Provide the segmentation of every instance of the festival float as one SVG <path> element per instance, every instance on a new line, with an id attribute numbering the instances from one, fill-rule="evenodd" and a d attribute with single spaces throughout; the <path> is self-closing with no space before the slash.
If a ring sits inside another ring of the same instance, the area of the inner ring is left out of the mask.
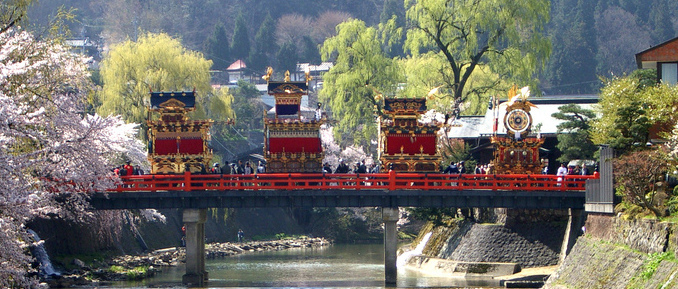
<path id="1" fill-rule="evenodd" d="M 499 110 L 498 105 L 494 105 L 495 112 L 494 135 L 490 138 L 495 147 L 494 156 L 494 174 L 541 174 L 542 164 L 539 154 L 539 150 L 544 142 L 544 138 L 531 136 L 530 135 L 533 123 L 530 111 L 535 105 L 528 101 L 529 91 L 527 87 L 523 88 L 518 94 L 518 89 L 514 86 L 508 93 L 509 100 L 506 104 L 506 112 L 503 119 L 503 123 L 507 132 L 505 136 L 500 136 L 496 134 L 497 131 Z"/>
<path id="2" fill-rule="evenodd" d="M 320 133 L 320 127 L 324 122 L 319 116 L 310 119 L 303 117 L 301 113 L 301 97 L 308 94 L 308 82 L 312 79 L 307 71 L 305 81 L 290 81 L 288 70 L 283 81 L 271 81 L 273 70 L 269 67 L 264 77 L 267 81 L 267 92 L 275 98 L 275 114 L 264 116 L 264 157 L 267 164 L 267 172 L 322 172 L 322 164 L 323 154 Z"/>
<path id="3" fill-rule="evenodd" d="M 383 113 L 379 121 L 379 144 L 378 151 L 383 171 L 391 168 L 397 172 L 439 172 L 439 168 L 442 158 L 437 149 L 437 134 L 443 123 L 433 123 L 425 124 L 420 121 L 420 115 L 427 113 L 426 98 L 405 98 L 385 97 L 383 104 Z"/>
<path id="4" fill-rule="evenodd" d="M 188 113 L 195 110 L 195 91 L 185 91 L 183 92 L 151 92 L 150 99 L 151 105 L 148 109 L 149 116 L 147 121 L 149 145 L 149 160 L 151 164 L 151 174 L 171 174 L 188 172 L 197 173 L 204 171 L 212 157 L 212 151 L 208 147 L 208 142 L 210 138 L 209 130 L 213 120 L 189 120 Z M 151 116 L 154 112 L 159 114 L 159 119 L 151 121 Z"/>

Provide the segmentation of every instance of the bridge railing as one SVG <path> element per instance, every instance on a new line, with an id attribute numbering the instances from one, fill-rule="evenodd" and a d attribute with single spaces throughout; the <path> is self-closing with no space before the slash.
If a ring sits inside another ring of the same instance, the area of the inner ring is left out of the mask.
<path id="1" fill-rule="evenodd" d="M 398 173 L 394 172 L 369 174 L 347 174 L 269 173 L 249 175 L 192 174 L 188 172 L 180 175 L 145 175 L 123 176 L 119 185 L 111 192 L 150 191 L 243 190 L 338 190 L 342 189 L 351 190 L 495 190 L 544 191 L 584 191 L 586 180 L 594 177 L 575 175 L 560 177 L 553 175 L 534 175 L 518 174 L 496 175 L 417 173 Z"/>

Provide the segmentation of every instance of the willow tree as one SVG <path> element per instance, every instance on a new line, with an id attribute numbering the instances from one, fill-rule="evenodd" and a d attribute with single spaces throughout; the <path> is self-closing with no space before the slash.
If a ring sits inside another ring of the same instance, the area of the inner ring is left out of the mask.
<path id="1" fill-rule="evenodd" d="M 128 41 L 114 46 L 101 62 L 101 77 L 103 84 L 102 90 L 98 94 L 100 105 L 97 110 L 101 115 L 121 115 L 126 122 L 140 123 L 145 132 L 146 126 L 146 108 L 150 103 L 150 91 L 173 91 L 196 90 L 198 97 L 197 103 L 203 102 L 205 96 L 211 92 L 209 69 L 212 63 L 208 60 L 204 59 L 201 53 L 196 52 L 185 49 L 178 40 L 172 38 L 166 34 L 155 34 L 149 33 L 142 36 L 136 41 Z"/>
<path id="2" fill-rule="evenodd" d="M 544 26 L 549 21 L 550 0 L 528 0 L 522 1 L 500 0 L 467 1 L 463 0 L 406 0 L 407 15 L 411 28 L 407 31 L 406 47 L 414 55 L 433 51 L 445 60 L 445 66 L 430 68 L 441 74 L 444 84 L 441 90 L 446 92 L 453 98 L 454 116 L 460 114 L 461 104 L 465 102 L 469 94 L 482 94 L 499 82 L 476 87 L 472 91 L 466 91 L 469 80 L 479 66 L 486 66 L 490 71 L 516 83 L 536 87 L 535 73 L 539 67 L 543 67 L 551 49 L 550 42 L 545 35 Z"/>
<path id="3" fill-rule="evenodd" d="M 369 146 L 371 140 L 376 138 L 377 127 L 374 115 L 376 106 L 378 112 L 381 106 L 377 96 L 379 92 L 386 93 L 392 93 L 399 78 L 398 70 L 394 61 L 386 56 L 382 50 L 378 31 L 372 27 L 367 27 L 362 20 L 350 20 L 337 26 L 337 35 L 326 40 L 322 46 L 321 51 L 323 61 L 329 61 L 334 60 L 335 64 L 323 77 L 324 84 L 319 96 L 320 101 L 327 104 L 333 114 L 333 119 L 337 121 L 334 133 L 336 139 L 343 146 L 348 146 L 350 141 L 354 144 Z"/>

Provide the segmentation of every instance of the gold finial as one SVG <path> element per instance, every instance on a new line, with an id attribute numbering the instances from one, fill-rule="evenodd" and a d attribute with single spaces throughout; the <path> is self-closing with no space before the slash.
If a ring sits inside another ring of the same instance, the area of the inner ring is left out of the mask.
<path id="1" fill-rule="evenodd" d="M 307 86 L 308 84 L 313 78 L 314 77 L 310 76 L 310 68 L 308 65 L 305 70 L 305 74 L 306 84 Z"/>
<path id="2" fill-rule="evenodd" d="M 290 82 L 290 73 L 288 69 L 285 73 L 285 76 L 284 81 L 286 82 Z"/>
<path id="3" fill-rule="evenodd" d="M 266 73 L 263 77 L 262 75 L 262 79 L 266 80 L 267 82 L 269 81 L 271 76 L 273 72 L 273 71 L 272 67 L 269 66 L 266 71 Z"/>
<path id="4" fill-rule="evenodd" d="M 517 85 L 514 84 L 509 90 L 508 95 L 508 99 L 510 100 L 517 95 L 517 91 L 518 91 Z"/>

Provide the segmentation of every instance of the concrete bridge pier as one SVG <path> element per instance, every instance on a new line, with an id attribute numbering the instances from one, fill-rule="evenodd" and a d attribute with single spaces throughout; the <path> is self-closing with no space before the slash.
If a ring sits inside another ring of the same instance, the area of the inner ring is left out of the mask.
<path id="1" fill-rule="evenodd" d="M 568 224 L 567 224 L 563 240 L 561 247 L 560 258 L 559 263 L 563 264 L 562 263 L 573 247 L 576 241 L 577 237 L 583 234 L 581 230 L 583 223 L 584 210 L 578 209 L 573 209 L 568 209 L 569 213 Z"/>
<path id="2" fill-rule="evenodd" d="M 183 209 L 183 221 L 186 228 L 185 238 L 186 258 L 186 272 L 182 277 L 182 283 L 186 285 L 199 286 L 204 286 L 206 281 L 208 280 L 208 274 L 205 270 L 205 233 L 206 209 Z"/>
<path id="3" fill-rule="evenodd" d="M 382 207 L 382 217 L 384 224 L 384 254 L 385 276 L 385 283 L 389 285 L 395 285 L 397 280 L 397 269 L 396 265 L 397 257 L 397 228 L 396 224 L 399 219 L 399 212 L 398 207 Z"/>

